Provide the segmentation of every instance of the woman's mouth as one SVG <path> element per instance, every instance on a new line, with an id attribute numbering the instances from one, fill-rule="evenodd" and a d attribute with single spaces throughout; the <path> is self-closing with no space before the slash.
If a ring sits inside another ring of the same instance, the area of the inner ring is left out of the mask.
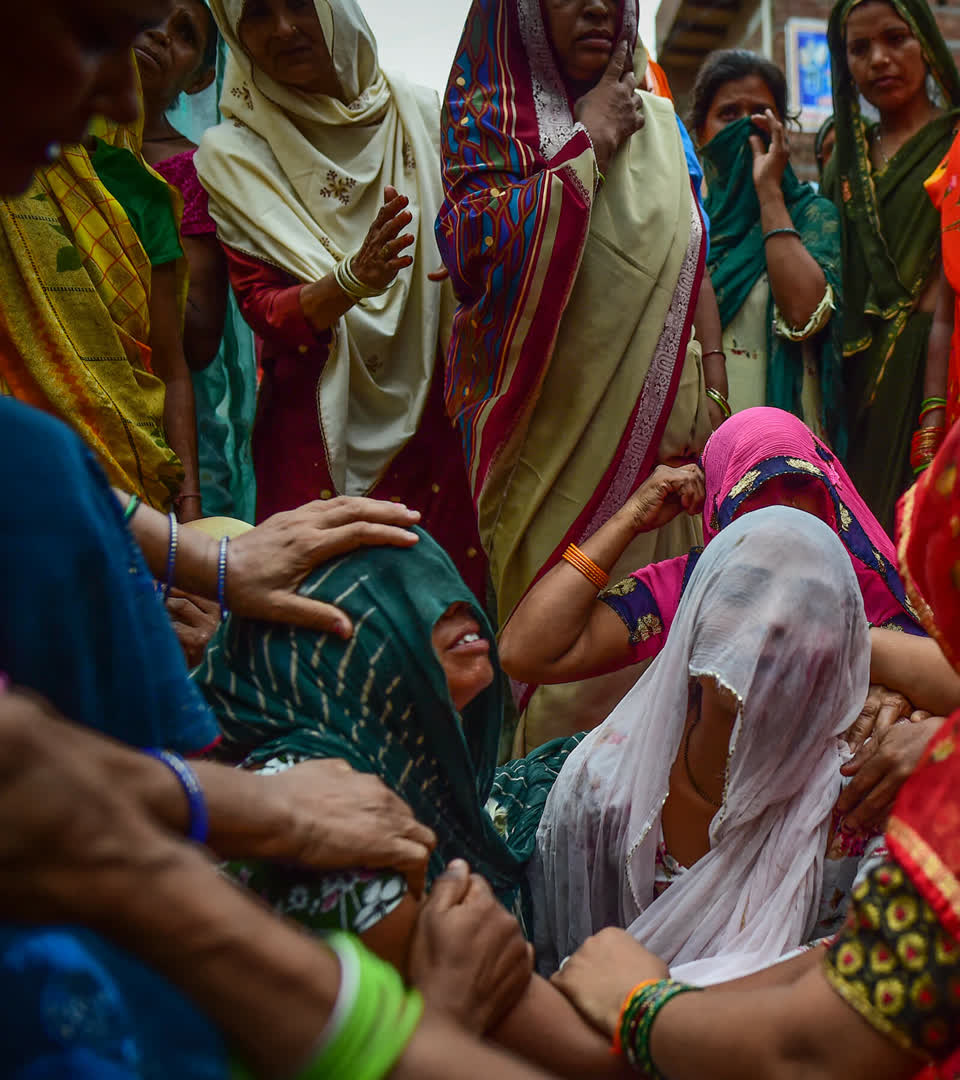
<path id="1" fill-rule="evenodd" d="M 134 51 L 140 60 L 144 61 L 158 71 L 163 71 L 163 66 L 158 58 L 153 52 L 142 46 L 138 45 L 134 47 Z"/>
<path id="2" fill-rule="evenodd" d="M 489 652 L 489 642 L 476 631 L 471 630 L 461 634 L 450 647 L 450 651 L 455 651 L 459 653 L 467 652 L 474 653 Z"/>

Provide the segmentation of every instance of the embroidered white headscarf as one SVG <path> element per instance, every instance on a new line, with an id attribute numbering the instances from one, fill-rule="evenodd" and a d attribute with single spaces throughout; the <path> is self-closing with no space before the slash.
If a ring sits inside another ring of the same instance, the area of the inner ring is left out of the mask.
<path id="1" fill-rule="evenodd" d="M 332 478 L 339 493 L 357 495 L 369 491 L 417 428 L 432 377 L 438 345 L 446 349 L 452 305 L 442 313 L 449 287 L 430 282 L 427 275 L 441 266 L 432 227 L 441 202 L 439 142 L 440 109 L 437 93 L 385 74 L 379 69 L 375 40 L 355 0 L 315 0 L 315 7 L 346 102 L 282 87 L 254 66 L 242 48 L 237 32 L 245 0 L 211 0 L 212 11 L 232 53 L 225 72 L 221 109 L 225 121 L 205 133 L 195 160 L 221 240 L 229 246 L 280 267 L 307 284 L 329 274 L 340 260 L 360 247 L 382 204 L 386 184 L 409 197 L 416 243 L 404 252 L 415 259 L 386 294 L 351 309 L 336 325 L 331 352 L 317 386 L 317 409 Z"/>
<path id="2" fill-rule="evenodd" d="M 664 651 L 602 725 L 589 734 L 565 764 L 547 800 L 531 868 L 538 952 L 547 973 L 601 927 L 620 926 L 669 964 L 673 975 L 697 983 L 718 982 L 760 969 L 809 938 L 818 913 L 831 813 L 841 790 L 840 764 L 848 757 L 840 737 L 857 716 L 868 691 L 870 643 L 860 590 L 846 550 L 829 526 L 803 511 L 777 507 L 749 513 L 721 532 L 705 550 L 689 582 Z M 710 851 L 654 899 L 655 864 L 662 808 L 685 726 L 690 680 L 708 675 L 736 695 L 741 707 L 731 735 L 724 799 L 710 826 Z"/>

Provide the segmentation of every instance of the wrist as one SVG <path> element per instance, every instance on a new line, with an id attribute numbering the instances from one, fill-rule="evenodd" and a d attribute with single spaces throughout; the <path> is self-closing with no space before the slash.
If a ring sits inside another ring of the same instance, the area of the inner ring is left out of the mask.
<path id="1" fill-rule="evenodd" d="M 755 184 L 757 196 L 761 211 L 761 215 L 772 210 L 781 210 L 786 213 L 785 201 L 780 181 L 765 180 Z M 793 225 L 788 215 L 788 221 L 776 223 L 778 224 Z"/>

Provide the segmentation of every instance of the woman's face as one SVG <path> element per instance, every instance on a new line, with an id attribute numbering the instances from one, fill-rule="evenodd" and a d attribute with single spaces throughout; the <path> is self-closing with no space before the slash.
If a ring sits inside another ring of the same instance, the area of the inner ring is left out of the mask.
<path id="1" fill-rule="evenodd" d="M 818 159 L 819 166 L 821 173 L 827 166 L 832 156 L 834 150 L 836 139 L 835 129 L 831 129 L 825 137 L 822 143 Z"/>
<path id="2" fill-rule="evenodd" d="M 846 25 L 846 58 L 851 75 L 859 91 L 881 114 L 895 111 L 910 103 L 919 94 L 925 94 L 926 64 L 920 44 L 907 25 L 890 5 L 880 0 L 869 0 L 851 10 Z"/>
<path id="3" fill-rule="evenodd" d="M 165 107 L 182 92 L 196 92 L 210 85 L 214 77 L 214 70 L 201 71 L 210 25 L 202 0 L 179 0 L 164 20 L 154 27 L 139 34 L 133 43 L 145 96 L 150 102 L 157 101 Z"/>
<path id="4" fill-rule="evenodd" d="M 245 51 L 256 66 L 277 83 L 285 87 L 319 95 L 339 97 L 341 90 L 313 0 L 246 0 L 238 27 L 238 36 Z"/>
<path id="5" fill-rule="evenodd" d="M 569 81 L 578 84 L 596 84 L 609 63 L 614 48 L 619 21 L 619 0 L 543 0 L 547 29 L 564 77 Z"/>
<path id="6" fill-rule="evenodd" d="M 448 686 L 455 708 L 459 711 L 464 707 L 493 681 L 494 673 L 489 656 L 490 644 L 480 633 L 481 628 L 466 603 L 458 603 L 450 607 L 434 626 L 431 638 L 434 650 L 446 676 Z"/>
<path id="7" fill-rule="evenodd" d="M 761 115 L 768 109 L 781 121 L 773 94 L 764 79 L 755 73 L 741 78 L 722 84 L 715 94 L 708 110 L 703 130 L 697 133 L 701 145 L 706 144 L 722 129 L 746 116 Z"/>

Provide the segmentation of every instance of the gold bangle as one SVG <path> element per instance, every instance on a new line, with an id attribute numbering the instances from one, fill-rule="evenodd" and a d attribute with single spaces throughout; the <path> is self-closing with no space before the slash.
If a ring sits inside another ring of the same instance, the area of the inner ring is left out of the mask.
<path id="1" fill-rule="evenodd" d="M 720 391 L 713 387 L 707 387 L 705 391 L 707 397 L 713 401 L 721 410 L 725 418 L 729 418 L 732 414 L 731 406 L 725 397 Z"/>
<path id="2" fill-rule="evenodd" d="M 571 543 L 561 557 L 576 569 L 601 591 L 609 585 L 609 574 L 604 571 L 591 559 L 582 552 L 577 545 Z"/>

